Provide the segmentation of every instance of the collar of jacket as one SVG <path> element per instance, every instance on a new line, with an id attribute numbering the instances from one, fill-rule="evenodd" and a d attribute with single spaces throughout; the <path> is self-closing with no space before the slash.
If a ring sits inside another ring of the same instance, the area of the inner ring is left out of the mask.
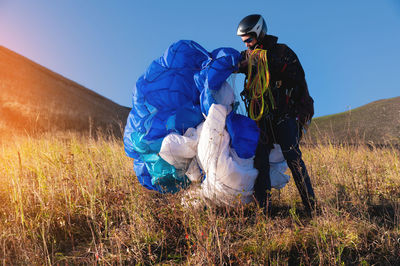
<path id="1" fill-rule="evenodd" d="M 255 47 L 258 48 L 264 49 L 268 50 L 275 46 L 278 40 L 278 37 L 271 35 L 265 35 L 262 40 L 259 41 L 259 45 L 261 45 L 261 47 Z"/>

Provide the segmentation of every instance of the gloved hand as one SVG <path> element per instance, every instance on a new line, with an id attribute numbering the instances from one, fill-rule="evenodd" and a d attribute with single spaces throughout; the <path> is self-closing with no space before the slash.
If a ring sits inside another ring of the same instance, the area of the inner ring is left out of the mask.
<path id="1" fill-rule="evenodd" d="M 247 58 L 242 56 L 242 60 L 239 62 L 238 66 L 238 70 L 235 72 L 240 73 L 247 73 L 248 67 L 248 62 Z"/>
<path id="2" fill-rule="evenodd" d="M 298 115 L 297 119 L 300 125 L 303 129 L 307 130 L 309 125 L 310 125 L 311 121 L 311 118 L 312 116 L 308 114 L 303 113 Z"/>

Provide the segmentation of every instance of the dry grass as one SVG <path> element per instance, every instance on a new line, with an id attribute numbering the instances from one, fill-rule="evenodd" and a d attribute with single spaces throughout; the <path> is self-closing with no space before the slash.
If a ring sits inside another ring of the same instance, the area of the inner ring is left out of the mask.
<path id="1" fill-rule="evenodd" d="M 252 205 L 234 210 L 227 210 L 212 208 L 192 210 L 184 208 L 181 204 L 182 193 L 171 195 L 162 195 L 150 192 L 139 185 L 132 170 L 132 161 L 124 155 L 122 142 L 113 138 L 100 137 L 96 140 L 75 135 L 54 136 L 46 135 L 40 138 L 16 137 L 0 144 L 0 260 L 3 265 L 20 264 L 46 265 L 55 264 L 157 264 L 324 264 L 400 264 L 400 166 L 399 153 L 394 149 L 371 149 L 362 146 L 352 147 L 316 146 L 312 148 L 303 148 L 304 158 L 308 166 L 319 202 L 319 212 L 311 219 L 303 216 L 299 195 L 292 181 L 279 193 L 274 190 L 273 197 L 274 208 L 272 217 L 266 217 Z"/>

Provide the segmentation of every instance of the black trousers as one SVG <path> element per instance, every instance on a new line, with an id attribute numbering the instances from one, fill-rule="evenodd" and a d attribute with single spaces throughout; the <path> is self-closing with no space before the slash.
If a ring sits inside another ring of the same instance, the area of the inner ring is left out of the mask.
<path id="1" fill-rule="evenodd" d="M 271 150 L 272 142 L 279 144 L 281 147 L 283 155 L 291 171 L 294 180 L 301 197 L 303 203 L 307 212 L 311 212 L 314 208 L 315 202 L 315 197 L 310 178 L 303 160 L 302 159 L 302 154 L 299 148 L 299 143 L 302 132 L 295 118 L 287 118 L 278 122 L 266 119 L 260 123 L 261 135 L 256 151 L 254 166 L 259 172 L 255 183 L 254 192 L 255 198 L 260 206 L 270 211 L 270 200 L 271 182 L 270 177 L 269 154 Z M 264 142 L 262 135 L 267 133 L 269 141 Z"/>

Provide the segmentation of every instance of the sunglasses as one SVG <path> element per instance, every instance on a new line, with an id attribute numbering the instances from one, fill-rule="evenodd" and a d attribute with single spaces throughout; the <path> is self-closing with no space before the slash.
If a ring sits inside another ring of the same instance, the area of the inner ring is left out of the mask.
<path id="1" fill-rule="evenodd" d="M 242 42 L 246 43 L 251 43 L 253 41 L 253 37 L 249 37 L 251 38 L 248 38 Z"/>

